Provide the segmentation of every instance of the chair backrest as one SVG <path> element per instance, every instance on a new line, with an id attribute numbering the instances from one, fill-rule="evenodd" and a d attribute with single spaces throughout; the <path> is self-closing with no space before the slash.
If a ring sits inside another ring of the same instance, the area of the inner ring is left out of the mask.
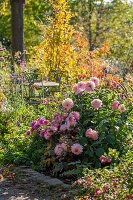
<path id="1" fill-rule="evenodd" d="M 61 84 L 64 82 L 68 84 L 68 81 L 69 75 L 68 71 L 62 70 L 64 71 L 60 70 L 50 70 L 49 72 L 48 81 L 53 81 L 58 83 Z"/>
<path id="2" fill-rule="evenodd" d="M 43 81 L 43 77 L 42 73 L 33 73 L 35 72 L 31 73 L 33 72 L 27 72 L 29 73 L 24 73 L 23 78 L 23 82 L 25 83 L 29 83 L 27 84 L 32 85 L 36 82 L 42 82 Z"/>
<path id="3" fill-rule="evenodd" d="M 32 99 L 41 98 L 43 97 L 43 86 L 42 88 L 43 84 L 43 74 L 41 73 L 35 73 L 29 72 L 31 73 L 27 72 L 29 73 L 24 73 L 23 76 L 23 84 L 22 82 L 23 88 L 23 97 L 28 99 L 29 101 L 32 97 Z M 41 83 L 41 85 L 39 86 L 36 85 L 36 83 Z"/>

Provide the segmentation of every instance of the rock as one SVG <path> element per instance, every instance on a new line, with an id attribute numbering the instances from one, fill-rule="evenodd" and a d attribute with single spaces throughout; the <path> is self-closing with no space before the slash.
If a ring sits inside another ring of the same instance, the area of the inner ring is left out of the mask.
<path id="1" fill-rule="evenodd" d="M 31 180 L 42 182 L 50 185 L 51 186 L 55 187 L 57 186 L 61 186 L 65 188 L 67 188 L 72 187 L 68 184 L 64 184 L 63 181 L 60 180 L 56 178 L 52 178 L 49 176 L 45 176 L 45 175 L 38 172 L 29 168 L 23 166 L 21 167 L 17 167 L 14 169 L 18 170 L 22 170 L 20 171 L 25 172 L 29 174 L 30 174 L 30 179 L 33 179 Z"/>

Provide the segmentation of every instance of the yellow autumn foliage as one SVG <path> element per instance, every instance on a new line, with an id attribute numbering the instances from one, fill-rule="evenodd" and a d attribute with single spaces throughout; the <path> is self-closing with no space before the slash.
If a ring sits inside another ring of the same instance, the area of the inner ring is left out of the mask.
<path id="1" fill-rule="evenodd" d="M 43 32 L 42 42 L 38 46 L 32 47 L 30 54 L 35 56 L 34 60 L 30 59 L 31 64 L 34 62 L 34 66 L 37 68 L 39 72 L 43 73 L 45 79 L 47 79 L 50 70 L 60 70 L 60 71 L 64 70 L 68 71 L 69 75 L 69 79 L 72 83 L 76 81 L 76 79 L 81 80 L 86 79 L 92 76 L 95 76 L 102 79 L 104 75 L 104 69 L 108 67 L 108 64 L 100 56 L 105 56 L 110 53 L 110 48 L 108 42 L 104 41 L 100 48 L 93 51 L 88 51 L 89 44 L 88 39 L 83 36 L 82 27 L 77 31 L 75 31 L 75 27 L 69 23 L 72 17 L 71 9 L 70 10 L 66 0 L 50 0 L 51 5 L 53 10 L 52 16 L 46 17 L 49 23 L 48 25 L 40 24 L 36 24 Z M 112 76 L 110 74 L 109 79 L 112 79 Z"/>
<path id="2" fill-rule="evenodd" d="M 69 22 L 72 16 L 71 12 L 68 8 L 68 6 L 66 0 L 50 0 L 51 5 L 53 10 L 53 15 L 46 18 L 50 22 L 49 25 L 45 26 L 42 24 L 37 24 L 39 28 L 43 30 L 44 36 L 43 34 L 43 39 L 39 46 L 35 46 L 33 49 L 34 53 L 35 53 L 36 59 L 34 63 L 41 73 L 45 74 L 45 78 L 48 74 L 50 69 L 55 70 L 64 70 L 71 71 L 76 62 L 73 58 L 72 55 L 73 50 L 74 52 L 74 47 L 70 44 L 72 39 L 72 35 L 73 35 L 75 31 L 74 28 Z"/>

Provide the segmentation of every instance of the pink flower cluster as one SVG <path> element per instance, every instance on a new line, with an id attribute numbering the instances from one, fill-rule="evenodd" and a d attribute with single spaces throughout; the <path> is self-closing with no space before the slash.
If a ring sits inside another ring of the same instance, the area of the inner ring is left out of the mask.
<path id="1" fill-rule="evenodd" d="M 36 120 L 35 120 L 30 123 L 31 129 L 26 132 L 26 135 L 30 135 L 31 132 L 34 131 L 40 130 L 40 136 L 46 139 L 46 140 L 50 140 L 53 135 L 57 132 L 59 131 L 62 132 L 73 130 L 73 127 L 75 127 L 77 123 L 80 119 L 80 115 L 79 112 L 74 111 L 69 114 L 63 114 L 62 116 L 58 113 L 54 113 L 53 118 L 51 122 L 43 117 L 38 118 L 37 122 Z M 55 154 L 59 156 L 65 151 L 67 151 L 67 140 L 60 140 L 61 144 L 56 145 L 56 146 L 54 150 Z M 79 144 L 75 143 L 77 144 L 72 145 L 71 148 L 72 153 L 73 153 L 77 155 L 83 152 L 83 147 Z M 45 125 L 45 128 L 42 128 L 43 125 Z M 40 129 L 41 127 L 41 131 Z"/>
<path id="2" fill-rule="evenodd" d="M 97 140 L 98 138 L 98 132 L 94 130 L 93 131 L 90 127 L 86 132 L 85 135 L 86 137 L 91 138 L 94 140 Z"/>
<path id="3" fill-rule="evenodd" d="M 57 144 L 54 150 L 54 151 L 56 155 L 61 156 L 64 151 L 67 151 L 68 146 L 67 143 L 63 143 L 61 144 Z M 71 148 L 71 152 L 76 155 L 78 155 L 82 153 L 83 151 L 83 146 L 77 143 L 76 143 L 72 145 Z"/>
<path id="4" fill-rule="evenodd" d="M 110 162 L 111 162 L 111 158 L 108 158 L 108 159 L 103 155 L 99 158 L 101 162 L 101 163 Z"/>
<path id="5" fill-rule="evenodd" d="M 112 103 L 112 107 L 115 110 L 119 109 L 121 112 L 125 112 L 126 108 L 124 104 L 121 104 L 119 103 L 119 101 L 116 100 Z M 119 104 L 120 104 L 120 105 Z"/>
<path id="6" fill-rule="evenodd" d="M 82 81 L 79 82 L 75 85 L 74 85 L 73 89 L 75 93 L 75 95 L 82 95 L 85 90 L 88 92 L 91 92 L 95 89 L 96 85 L 97 87 L 99 83 L 99 79 L 95 77 L 93 77 L 90 79 L 91 80 L 86 82 Z"/>
<path id="7" fill-rule="evenodd" d="M 49 120 L 46 120 L 43 116 L 39 118 L 38 118 L 37 122 L 36 120 L 34 120 L 30 123 L 31 129 L 26 132 L 27 137 L 28 136 L 32 133 L 30 132 L 36 131 L 42 126 L 45 124 L 48 124 L 49 122 Z"/>

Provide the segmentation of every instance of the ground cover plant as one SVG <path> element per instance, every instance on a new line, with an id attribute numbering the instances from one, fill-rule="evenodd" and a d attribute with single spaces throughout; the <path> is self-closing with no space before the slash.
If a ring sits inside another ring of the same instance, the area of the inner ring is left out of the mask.
<path id="1" fill-rule="evenodd" d="M 119 158 L 118 151 L 110 149 L 109 155 L 110 155 L 112 159 L 119 160 L 119 164 L 110 166 L 110 169 L 106 167 L 93 170 L 85 169 L 83 173 L 83 177 L 79 179 L 75 182 L 73 186 L 79 187 L 81 188 L 80 193 L 75 199 L 81 200 L 94 199 L 103 199 L 101 200 L 110 199 L 126 199 L 131 200 L 133 197 L 133 183 L 132 176 L 133 170 L 132 166 L 133 158 L 133 154 L 130 152 L 133 150 L 129 149 L 131 150 L 125 154 L 127 155 L 122 156 L 120 160 Z M 103 163 L 106 161 L 102 161 Z"/>

